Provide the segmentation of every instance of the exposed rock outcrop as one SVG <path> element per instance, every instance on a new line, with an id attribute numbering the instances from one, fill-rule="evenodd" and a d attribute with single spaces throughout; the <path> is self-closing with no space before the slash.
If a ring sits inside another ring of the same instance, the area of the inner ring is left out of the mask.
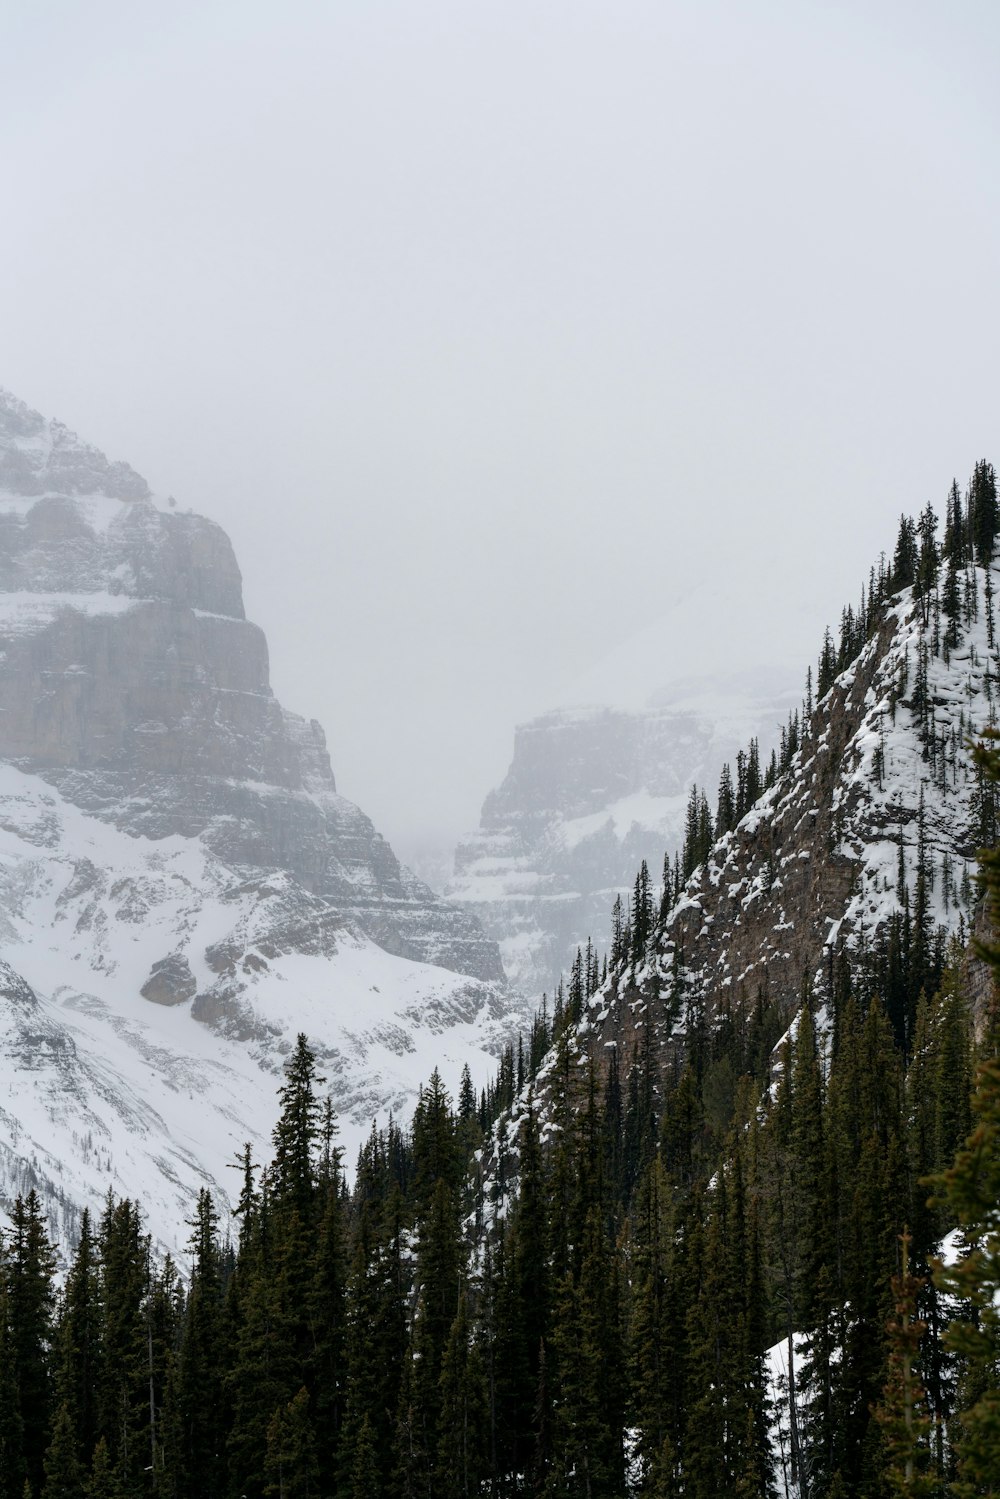
<path id="1" fill-rule="evenodd" d="M 499 983 L 504 977 L 497 949 L 470 917 L 440 900 L 403 867 L 360 809 L 338 794 L 321 727 L 285 712 L 270 690 L 267 645 L 261 630 L 245 619 L 239 570 L 227 536 L 209 519 L 155 504 L 144 481 L 8 397 L 0 398 L 0 476 L 12 476 L 0 503 L 0 757 L 46 779 L 73 803 L 136 835 L 201 837 L 217 857 L 237 869 L 282 869 L 392 952 Z"/>
<path id="2" fill-rule="evenodd" d="M 150 975 L 140 991 L 142 997 L 154 1003 L 166 1005 L 182 1004 L 196 994 L 198 986 L 185 955 L 181 953 L 169 955 L 153 963 Z"/>
<path id="3" fill-rule="evenodd" d="M 580 1035 L 601 1056 L 612 1043 L 628 1058 L 648 1025 L 668 1054 L 682 1047 L 692 1012 L 704 1015 L 711 1026 L 727 1011 L 740 1023 L 760 1004 L 771 1007 L 782 1025 L 790 1023 L 809 984 L 820 1004 L 831 1000 L 835 960 L 841 952 L 859 957 L 877 945 L 894 913 L 916 909 L 918 872 L 923 868 L 927 929 L 969 934 L 976 915 L 975 859 L 984 836 L 983 789 L 968 752 L 968 738 L 994 722 L 998 657 L 990 641 L 985 571 L 970 568 L 969 617 L 957 647 L 934 652 L 932 624 L 907 588 L 887 610 L 881 626 L 816 707 L 808 737 L 788 769 L 694 874 L 643 961 L 595 994 Z M 970 959 L 975 1002 L 985 1004 L 990 985 L 983 967 Z M 1000 569 L 994 563 L 992 589 L 1000 582 Z"/>
<path id="4" fill-rule="evenodd" d="M 520 1002 L 505 983 L 498 950 L 472 917 L 441 900 L 402 866 L 363 812 L 338 793 L 321 727 L 283 711 L 270 689 L 266 640 L 244 614 L 240 573 L 227 536 L 212 522 L 156 501 L 141 478 L 8 397 L 0 396 L 0 927 L 5 961 L 0 966 L 0 1216 L 16 1194 L 35 1186 L 47 1204 L 53 1233 L 69 1243 L 83 1205 L 98 1214 L 108 1189 L 141 1199 L 153 1237 L 177 1256 L 197 1189 L 209 1186 L 224 1211 L 233 1183 L 228 1167 L 247 1140 L 261 1160 L 268 1155 L 281 1067 L 300 1030 L 308 1033 L 339 1114 L 347 1164 L 378 1114 L 405 1116 L 435 1066 L 454 1089 L 465 1063 L 484 1081 L 521 1019 Z"/>
<path id="5" fill-rule="evenodd" d="M 755 735 L 768 752 L 787 713 L 798 706 L 799 693 L 779 690 L 775 674 L 759 673 L 678 684 L 643 711 L 595 707 L 552 712 L 517 728 L 512 762 L 505 780 L 484 802 L 479 830 L 459 845 L 447 894 L 477 916 L 486 931 L 498 941 L 508 976 L 526 993 L 549 991 L 569 966 L 574 949 L 590 936 L 603 945 L 616 893 L 629 890 L 643 858 L 656 880 L 666 851 L 672 854 L 683 842 L 686 811 L 692 784 L 700 785 L 714 799 L 722 766 Z"/>

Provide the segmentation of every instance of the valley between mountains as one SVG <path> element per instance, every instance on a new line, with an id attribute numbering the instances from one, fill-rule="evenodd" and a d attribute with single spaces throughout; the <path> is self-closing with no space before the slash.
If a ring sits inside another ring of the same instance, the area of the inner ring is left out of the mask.
<path id="1" fill-rule="evenodd" d="M 773 680 L 689 684 L 642 707 L 553 711 L 518 730 L 512 767 L 458 852 L 446 899 L 405 868 L 362 811 L 338 792 L 321 726 L 285 711 L 271 692 L 266 640 L 244 614 L 240 570 L 220 528 L 152 495 L 138 474 L 0 393 L 0 1205 L 6 1221 L 0 1279 L 0 1499 L 215 1499 L 521 1499 L 716 1499 L 853 1499 L 997 1492 L 1000 1394 L 1000 1003 L 1000 803 L 997 484 L 989 462 L 900 527 L 793 694 Z"/>

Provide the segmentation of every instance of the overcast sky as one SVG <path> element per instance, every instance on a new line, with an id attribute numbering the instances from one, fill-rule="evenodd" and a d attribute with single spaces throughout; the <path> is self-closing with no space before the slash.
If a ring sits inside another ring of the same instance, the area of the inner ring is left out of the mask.
<path id="1" fill-rule="evenodd" d="M 935 501 L 984 454 L 1000 463 L 997 332 L 1000 327 L 1000 5 L 983 3 L 615 0 L 327 0 L 327 4 L 1 0 L 0 383 L 143 472 L 155 489 L 216 518 L 234 538 L 249 612 L 268 631 L 274 685 L 285 704 L 324 723 L 339 784 L 404 851 L 475 824 L 483 795 L 507 768 L 514 723 L 572 696 L 601 662 L 646 653 L 651 688 L 672 676 L 781 657 L 799 674 L 882 548 L 892 549 L 898 512 Z M 783 640 L 774 620 L 785 603 L 795 624 Z"/>

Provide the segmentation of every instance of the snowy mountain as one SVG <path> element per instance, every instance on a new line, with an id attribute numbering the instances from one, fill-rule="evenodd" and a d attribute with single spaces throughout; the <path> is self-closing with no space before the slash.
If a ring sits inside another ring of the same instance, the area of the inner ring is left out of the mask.
<path id="1" fill-rule="evenodd" d="M 808 982 L 821 1008 L 834 1005 L 838 965 L 882 964 L 883 983 L 892 981 L 892 921 L 907 922 L 905 942 L 921 945 L 926 962 L 945 934 L 968 934 L 976 911 L 976 850 L 997 840 L 997 807 L 969 753 L 969 741 L 996 723 L 1000 661 L 992 611 L 1000 570 L 995 560 L 989 569 L 969 564 L 960 574 L 954 625 L 942 616 L 940 589 L 921 597 L 909 586 L 887 599 L 871 632 L 816 706 L 804 741 L 785 771 L 735 828 L 717 842 L 639 956 L 624 955 L 606 984 L 590 997 L 571 1044 L 581 1058 L 616 1051 L 626 1065 L 651 1034 L 665 1072 L 674 1067 L 696 1018 L 716 1029 L 727 1016 L 738 1025 L 766 1018 L 777 1036 L 792 1023 Z M 881 994 L 901 1038 L 912 1024 L 913 1014 L 895 1013 L 892 993 Z M 968 984 L 981 1003 L 985 970 L 973 961 Z M 916 964 L 913 945 L 897 962 Z"/>
<path id="2" fill-rule="evenodd" d="M 441 900 L 404 868 L 361 810 L 337 793 L 321 727 L 284 711 L 269 689 L 267 641 L 244 614 L 239 571 L 228 538 L 213 522 L 154 500 L 142 478 L 8 396 L 0 394 L 0 927 L 0 1054 L 7 1088 L 0 1110 L 0 1204 L 31 1183 L 42 1187 L 65 1235 L 82 1205 L 96 1206 L 107 1189 L 144 1198 L 154 1234 L 169 1245 L 200 1184 L 229 1195 L 228 1165 L 245 1139 L 266 1150 L 283 1059 L 301 1029 L 314 1041 L 340 1113 L 348 1161 L 375 1114 L 406 1111 L 435 1064 L 453 1085 L 466 1061 L 481 1075 L 520 1018 L 495 947 L 472 918 Z"/>
<path id="3" fill-rule="evenodd" d="M 563 708 L 517 727 L 512 763 L 504 782 L 485 799 L 479 829 L 458 846 L 448 897 L 473 913 L 499 944 L 507 974 L 526 994 L 550 991 L 588 936 L 603 944 L 615 895 L 629 890 L 643 858 L 657 879 L 666 853 L 683 844 L 686 809 L 693 784 L 714 798 L 721 770 L 756 735 L 765 754 L 776 744 L 780 724 L 799 703 L 800 691 L 791 689 L 791 672 L 757 670 L 673 682 L 640 707 Z"/>

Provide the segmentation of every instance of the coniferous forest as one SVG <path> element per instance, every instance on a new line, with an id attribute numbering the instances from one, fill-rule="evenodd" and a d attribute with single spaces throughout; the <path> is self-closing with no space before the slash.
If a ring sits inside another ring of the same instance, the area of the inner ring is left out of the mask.
<path id="1" fill-rule="evenodd" d="M 459 1499 L 512 1496 L 857 1499 L 1000 1494 L 1000 951 L 987 936 L 1000 914 L 1000 857 L 992 808 L 1000 751 L 989 739 L 976 750 L 983 818 L 981 942 L 935 935 L 920 908 L 903 910 L 881 946 L 840 963 L 822 1000 L 805 983 L 795 1021 L 783 1033 L 767 1003 L 689 1026 L 681 1063 L 669 1078 L 642 1052 L 623 1075 L 615 1052 L 581 1066 L 572 1032 L 589 997 L 628 974 L 688 875 L 792 760 L 805 721 L 792 717 L 772 766 L 762 768 L 756 743 L 722 779 L 714 818 L 704 793 L 693 791 L 684 851 L 665 868 L 659 915 L 648 869 L 639 870 L 631 903 L 616 905 L 607 960 L 588 944 L 556 998 L 479 1094 L 466 1072 L 456 1099 L 433 1074 L 408 1128 L 373 1129 L 348 1182 L 320 1067 L 304 1034 L 285 1068 L 270 1162 L 235 1161 L 233 1216 L 224 1223 L 208 1191 L 192 1203 L 188 1260 L 179 1266 L 154 1256 L 139 1203 L 110 1197 L 96 1221 L 84 1214 L 74 1256 L 59 1275 L 41 1204 L 32 1191 L 16 1201 L 0 1264 L 0 1499 Z M 995 483 L 984 467 L 975 507 L 953 496 L 943 548 L 928 516 L 902 524 L 894 561 L 873 574 L 859 612 L 845 611 L 839 652 L 826 640 L 816 682 L 820 694 L 861 649 L 892 590 L 911 586 L 942 615 L 941 650 L 953 649 L 963 616 L 962 571 L 992 553 L 997 529 Z M 974 962 L 988 964 L 990 993 L 972 1000 Z M 720 1101 L 720 1071 L 735 1081 Z"/>

